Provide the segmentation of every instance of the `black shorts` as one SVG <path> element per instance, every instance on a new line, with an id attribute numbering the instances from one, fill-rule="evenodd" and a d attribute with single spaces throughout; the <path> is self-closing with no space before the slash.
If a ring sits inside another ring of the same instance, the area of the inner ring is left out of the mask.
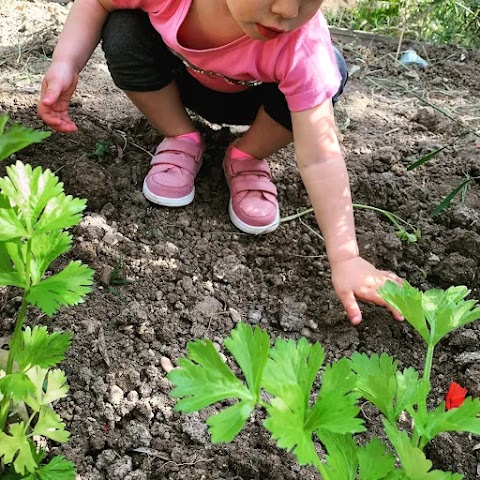
<path id="1" fill-rule="evenodd" d="M 143 92 L 161 90 L 173 80 L 177 82 L 183 105 L 212 123 L 243 125 L 250 125 L 254 120 L 261 105 L 269 116 L 288 129 L 292 130 L 291 117 L 285 97 L 276 83 L 265 83 L 237 93 L 227 93 L 214 91 L 204 86 L 192 76 L 188 72 L 182 61 L 170 51 L 159 34 L 152 25 L 146 12 L 138 10 L 117 10 L 110 14 L 102 31 L 102 45 L 111 75 L 116 86 L 124 91 Z M 342 84 L 333 101 L 341 94 L 348 77 L 346 65 L 341 53 L 335 48 L 337 64 L 342 75 Z"/>

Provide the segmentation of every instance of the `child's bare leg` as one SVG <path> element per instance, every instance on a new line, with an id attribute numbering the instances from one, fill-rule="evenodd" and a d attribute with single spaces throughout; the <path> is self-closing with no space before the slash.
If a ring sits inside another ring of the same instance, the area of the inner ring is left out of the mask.
<path id="1" fill-rule="evenodd" d="M 167 137 L 175 137 L 184 134 L 196 131 L 192 121 L 182 104 L 176 83 L 173 81 L 161 90 L 146 92 L 142 92 L 124 91 L 128 97 L 150 122 L 159 133 Z"/>
<path id="2" fill-rule="evenodd" d="M 254 122 L 249 129 L 235 144 L 238 149 L 256 158 L 263 159 L 273 154 L 293 141 L 293 137 L 292 132 L 281 125 L 271 118 L 265 111 L 263 107 L 261 107 Z"/>

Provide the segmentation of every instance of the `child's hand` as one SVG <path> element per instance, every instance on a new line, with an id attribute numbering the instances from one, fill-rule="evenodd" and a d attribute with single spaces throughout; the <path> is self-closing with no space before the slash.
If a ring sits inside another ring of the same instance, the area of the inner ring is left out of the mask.
<path id="1" fill-rule="evenodd" d="M 362 319 L 362 314 L 356 299 L 358 299 L 373 303 L 388 308 L 393 314 L 396 320 L 403 320 L 402 315 L 385 302 L 378 293 L 378 290 L 388 279 L 399 283 L 403 282 L 398 276 L 391 272 L 377 270 L 374 266 L 360 257 L 355 257 L 351 259 L 339 262 L 331 266 L 332 274 L 332 280 L 334 288 L 345 309 L 346 313 L 353 325 L 358 325 Z"/>
<path id="2" fill-rule="evenodd" d="M 37 108 L 39 117 L 51 128 L 60 132 L 65 133 L 73 132 L 77 131 L 77 127 L 68 115 L 68 111 L 70 100 L 75 90 L 78 80 L 78 74 L 74 65 L 66 63 L 54 62 L 48 70 L 42 82 L 41 97 Z"/>

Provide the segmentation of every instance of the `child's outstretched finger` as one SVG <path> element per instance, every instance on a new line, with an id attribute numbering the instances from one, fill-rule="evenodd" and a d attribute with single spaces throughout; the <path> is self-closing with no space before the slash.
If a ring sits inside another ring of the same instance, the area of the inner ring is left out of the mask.
<path id="1" fill-rule="evenodd" d="M 349 319 L 354 326 L 359 325 L 362 320 L 362 314 L 360 308 L 352 290 L 348 292 L 340 293 L 338 294 L 339 298 L 345 309 L 345 311 Z"/>
<path id="2" fill-rule="evenodd" d="M 386 278 L 387 280 L 391 280 L 398 284 L 402 285 L 404 280 L 400 277 L 394 273 L 389 271 L 382 271 L 382 273 Z"/>

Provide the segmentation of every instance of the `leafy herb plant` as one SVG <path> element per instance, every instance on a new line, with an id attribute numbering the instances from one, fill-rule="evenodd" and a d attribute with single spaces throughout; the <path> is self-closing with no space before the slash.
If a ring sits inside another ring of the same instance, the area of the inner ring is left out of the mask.
<path id="1" fill-rule="evenodd" d="M 71 248 L 72 236 L 65 230 L 79 223 L 86 201 L 64 195 L 63 186 L 51 171 L 18 163 L 7 168 L 7 176 L 0 178 L 0 286 L 14 287 L 23 291 L 22 301 L 17 317 L 8 352 L 0 349 L 0 475 L 3 480 L 25 479 L 34 480 L 73 480 L 75 476 L 74 465 L 59 455 L 45 464 L 46 452 L 34 442 L 34 437 L 44 437 L 59 442 L 67 442 L 69 435 L 59 415 L 54 412 L 51 404 L 67 395 L 68 388 L 64 371 L 53 368 L 63 359 L 71 341 L 71 333 L 49 333 L 45 326 L 24 327 L 29 305 L 36 306 L 50 318 L 60 307 L 79 303 L 90 290 L 94 272 L 78 261 L 73 261 L 53 275 L 49 270 L 51 263 Z M 0 159 L 4 159 L 16 151 L 47 136 L 42 132 L 36 132 L 15 124 L 5 132 L 6 117 L 0 117 Z"/>
<path id="2" fill-rule="evenodd" d="M 280 447 L 293 452 L 300 465 L 315 465 L 323 480 L 461 480 L 461 475 L 431 469 L 432 465 L 423 452 L 425 445 L 441 432 L 454 431 L 480 432 L 480 400 L 467 398 L 460 407 L 446 411 L 444 402 L 432 411 L 427 408 L 434 347 L 449 332 L 480 317 L 480 310 L 475 301 L 464 301 L 468 291 L 465 287 L 453 287 L 447 290 L 432 290 L 422 294 L 406 282 L 402 287 L 390 282 L 380 291 L 384 298 L 399 310 L 428 344 L 423 377 L 411 367 L 399 372 L 396 360 L 386 355 L 372 355 L 354 354 L 350 361 L 345 358 L 325 367 L 320 388 L 315 393 L 313 389 L 324 360 L 324 349 L 317 343 L 311 345 L 304 338 L 297 342 L 278 339 L 272 348 L 267 332 L 240 323 L 224 344 L 233 357 L 243 376 L 244 382 L 224 363 L 210 340 L 198 340 L 188 344 L 188 358 L 179 359 L 179 366 L 167 375 L 175 386 L 170 395 L 178 399 L 175 410 L 185 413 L 193 412 L 228 399 L 228 406 L 207 419 L 212 442 L 231 442 L 242 429 L 256 407 L 264 408 L 268 415 L 264 425 Z M 357 404 L 360 397 L 372 402 L 382 414 L 385 433 L 397 457 L 377 437 L 364 446 L 357 445 L 354 435 L 365 430 L 364 421 L 358 417 L 359 409 Z M 409 431 L 400 429 L 399 419 L 402 412 L 407 412 L 415 423 Z M 319 442 L 326 453 L 320 457 L 315 442 Z"/>
<path id="3" fill-rule="evenodd" d="M 381 290 L 381 294 L 386 301 L 400 311 L 426 343 L 427 349 L 422 378 L 410 367 L 402 373 L 395 371 L 393 376 L 387 369 L 381 366 L 378 370 L 367 369 L 364 375 L 359 376 L 360 380 L 356 388 L 365 395 L 376 405 L 386 418 L 384 422 L 386 432 L 393 444 L 409 439 L 410 448 L 419 455 L 418 451 L 440 433 L 449 431 L 466 432 L 480 434 L 480 399 L 467 398 L 458 408 L 447 410 L 444 402 L 432 411 L 428 409 L 428 397 L 431 386 L 430 380 L 435 347 L 444 337 L 456 329 L 474 321 L 480 319 L 480 307 L 475 300 L 464 300 L 470 292 L 465 286 L 451 287 L 446 290 L 437 289 L 421 292 L 405 282 L 402 288 L 392 282 L 388 282 Z M 396 422 L 400 412 L 405 410 L 413 420 L 412 434 L 411 438 L 407 437 L 407 433 L 394 431 Z M 386 382 L 389 391 L 374 388 L 368 385 L 372 376 Z M 364 358 L 360 355 L 353 355 L 352 366 L 354 370 L 360 369 Z M 382 356 L 386 364 L 394 364 L 396 369 L 396 363 L 386 356 Z M 383 396 L 383 406 L 377 399 Z M 455 476 L 451 478 L 462 478 Z"/>

